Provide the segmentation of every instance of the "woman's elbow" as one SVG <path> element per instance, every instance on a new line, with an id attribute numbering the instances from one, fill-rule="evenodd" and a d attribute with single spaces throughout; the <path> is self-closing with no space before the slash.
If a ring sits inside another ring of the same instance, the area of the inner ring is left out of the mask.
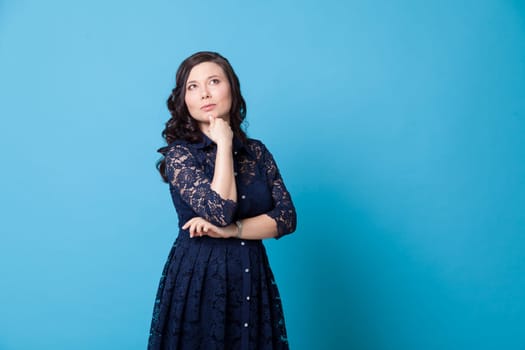
<path id="1" fill-rule="evenodd" d="M 205 218 L 207 220 L 214 225 L 222 227 L 228 226 L 229 224 L 233 223 L 237 207 L 237 203 L 233 201 L 228 200 L 225 204 L 219 207 L 218 206 L 214 206 L 210 204 L 208 212 Z"/>
<path id="2" fill-rule="evenodd" d="M 276 237 L 274 238 L 278 239 L 284 236 L 292 233 L 295 232 L 297 224 L 297 217 L 296 212 L 294 209 L 290 209 L 285 212 L 278 221 L 278 232 Z"/>

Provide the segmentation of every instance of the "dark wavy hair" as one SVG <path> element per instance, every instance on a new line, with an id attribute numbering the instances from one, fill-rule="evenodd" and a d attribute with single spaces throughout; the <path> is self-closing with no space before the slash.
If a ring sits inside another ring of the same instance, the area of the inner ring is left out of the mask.
<path id="1" fill-rule="evenodd" d="M 166 141 L 168 145 L 175 141 L 180 140 L 191 142 L 198 142 L 202 140 L 202 134 L 199 128 L 198 123 L 189 113 L 188 109 L 185 102 L 186 84 L 188 77 L 193 67 L 204 62 L 211 62 L 215 63 L 221 67 L 228 79 L 231 90 L 232 103 L 230 113 L 230 126 L 234 134 L 241 142 L 245 142 L 247 138 L 246 133 L 242 130 L 241 125 L 244 121 L 246 116 L 246 103 L 241 93 L 239 80 L 228 60 L 216 52 L 202 51 L 194 54 L 185 59 L 178 68 L 176 75 L 176 85 L 171 94 L 167 100 L 167 107 L 172 117 L 165 123 L 165 127 L 162 132 L 162 136 Z M 164 156 L 157 163 L 157 168 L 164 181 L 167 182 L 165 155 L 169 146 L 165 146 L 156 150 Z"/>

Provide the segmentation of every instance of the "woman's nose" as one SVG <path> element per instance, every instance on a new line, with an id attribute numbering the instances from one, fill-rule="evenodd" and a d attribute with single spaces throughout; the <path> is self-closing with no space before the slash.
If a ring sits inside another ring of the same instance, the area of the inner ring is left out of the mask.
<path id="1" fill-rule="evenodd" d="M 201 92 L 201 99 L 205 99 L 211 97 L 209 92 L 208 89 L 204 88 L 203 88 Z"/>

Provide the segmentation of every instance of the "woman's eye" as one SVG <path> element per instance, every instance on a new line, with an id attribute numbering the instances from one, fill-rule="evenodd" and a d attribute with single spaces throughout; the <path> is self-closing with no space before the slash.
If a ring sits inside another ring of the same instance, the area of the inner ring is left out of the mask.
<path id="1" fill-rule="evenodd" d="M 196 85 L 195 84 L 191 84 L 187 86 L 187 90 L 192 90 L 196 88 Z"/>
<path id="2" fill-rule="evenodd" d="M 219 83 L 220 82 L 219 79 L 215 79 L 217 78 L 213 79 L 209 82 L 214 85 Z"/>

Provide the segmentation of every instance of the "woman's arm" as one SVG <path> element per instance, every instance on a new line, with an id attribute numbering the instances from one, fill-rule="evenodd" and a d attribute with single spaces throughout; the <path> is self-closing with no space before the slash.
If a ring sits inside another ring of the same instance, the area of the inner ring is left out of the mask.
<path id="1" fill-rule="evenodd" d="M 278 167 L 272 155 L 266 147 L 261 142 L 260 144 L 262 151 L 261 159 L 267 175 L 268 185 L 271 190 L 272 197 L 274 206 L 273 209 L 266 213 L 267 216 L 275 221 L 277 233 L 274 237 L 278 239 L 285 235 L 289 234 L 295 231 L 297 223 L 297 217 L 295 208 L 291 196 L 286 187 L 283 180 Z"/>
<path id="2" fill-rule="evenodd" d="M 273 209 L 266 213 L 253 217 L 239 220 L 240 226 L 235 223 L 222 227 L 218 227 L 201 218 L 197 217 L 190 220 L 181 228 L 185 229 L 189 229 L 191 237 L 205 235 L 226 238 L 235 237 L 245 239 L 252 239 L 279 238 L 295 231 L 297 221 L 295 208 L 290 195 L 285 186 L 277 166 L 272 155 L 261 142 L 261 159 L 267 174 L 268 184 L 271 190 L 274 205 Z"/>
<path id="3" fill-rule="evenodd" d="M 217 144 L 217 152 L 215 162 L 214 175 L 210 187 L 224 199 L 228 199 L 236 202 L 237 198 L 236 183 L 235 183 L 233 162 L 232 145 L 233 133 L 228 123 L 223 119 L 210 116 L 209 137 Z"/>
<path id="4" fill-rule="evenodd" d="M 234 223 L 224 227 L 220 227 L 212 224 L 206 220 L 200 217 L 191 218 L 181 229 L 189 229 L 190 237 L 206 235 L 217 238 L 237 238 L 251 240 L 257 240 L 269 238 L 275 238 L 277 235 L 277 225 L 275 220 L 265 214 L 262 214 L 257 216 L 237 221 L 241 224 Z"/>
<path id="5" fill-rule="evenodd" d="M 226 226 L 232 222 L 237 208 L 236 187 L 233 172 L 232 140 L 233 134 L 227 122 L 221 119 L 210 117 L 210 127 L 207 131 L 210 137 L 217 145 L 214 175 L 212 180 L 205 174 L 195 156 L 187 145 L 181 144 L 176 144 L 169 148 L 166 154 L 166 172 L 169 182 L 178 193 L 183 201 L 200 217 L 217 226 Z"/>

